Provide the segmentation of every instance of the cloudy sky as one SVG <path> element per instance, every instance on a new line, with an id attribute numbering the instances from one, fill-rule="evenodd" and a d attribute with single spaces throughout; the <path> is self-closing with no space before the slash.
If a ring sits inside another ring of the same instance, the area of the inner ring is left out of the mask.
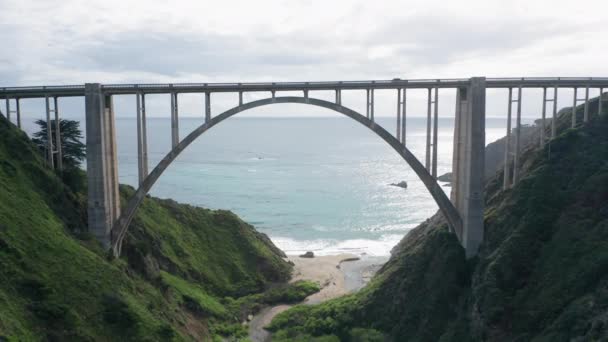
<path id="1" fill-rule="evenodd" d="M 365 1 L 267 0 L 223 1 L 47 0 L 0 0 L 0 86 L 56 84 L 162 82 L 226 82 L 344 80 L 408 78 L 559 76 L 608 76 L 608 0 L 578 1 L 543 0 L 507 1 L 391 1 L 387 0 Z M 185 115 L 200 111 L 197 97 L 183 97 Z M 379 113 L 388 115 L 393 94 L 382 94 Z M 234 99 L 219 96 L 214 112 L 230 107 Z M 364 102 L 361 94 L 349 94 L 344 99 L 356 107 Z M 503 93 L 489 95 L 497 109 L 506 101 Z M 535 100 L 526 102 L 525 111 L 534 113 L 540 104 Z M 449 104 L 441 107 L 446 116 L 453 109 L 449 93 L 444 95 Z M 119 99 L 126 109 L 130 99 Z M 530 99 L 537 97 L 539 92 L 530 91 Z"/>

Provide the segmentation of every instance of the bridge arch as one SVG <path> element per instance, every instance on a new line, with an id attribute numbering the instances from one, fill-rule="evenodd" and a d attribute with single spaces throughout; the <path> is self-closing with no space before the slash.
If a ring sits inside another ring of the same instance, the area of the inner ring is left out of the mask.
<path id="1" fill-rule="evenodd" d="M 211 128 L 225 120 L 241 112 L 251 109 L 268 105 L 282 103 L 295 103 L 312 105 L 329 109 L 342 114 L 358 122 L 373 131 L 396 151 L 414 171 L 424 184 L 430 193 L 448 222 L 451 231 L 459 233 L 462 229 L 462 220 L 457 210 L 436 181 L 417 158 L 408 149 L 386 130 L 368 118 L 349 108 L 333 102 L 308 97 L 287 96 L 263 99 L 245 103 L 230 109 L 214 117 L 197 128 L 176 145 L 161 161 L 145 179 L 130 199 L 125 209 L 113 225 L 111 233 L 111 244 L 114 255 L 119 256 L 121 252 L 122 242 L 126 234 L 128 227 L 134 216 L 136 211 L 149 191 L 166 169 L 177 157 L 184 150 L 196 139 Z"/>

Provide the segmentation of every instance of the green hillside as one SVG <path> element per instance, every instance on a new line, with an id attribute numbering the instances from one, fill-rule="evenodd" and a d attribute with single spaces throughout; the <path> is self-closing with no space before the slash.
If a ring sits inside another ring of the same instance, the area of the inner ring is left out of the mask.
<path id="1" fill-rule="evenodd" d="M 608 115 L 593 116 L 591 122 L 576 129 L 570 129 L 570 108 L 560 112 L 558 124 L 560 135 L 542 150 L 528 148 L 522 156 L 522 179 L 517 186 L 506 192 L 501 191 L 503 174 L 499 173 L 487 183 L 486 238 L 479 256 L 468 262 L 455 237 L 449 234 L 445 222 L 437 215 L 410 232 L 394 250 L 390 260 L 368 286 L 357 294 L 331 301 L 314 307 L 298 306 L 278 316 L 270 325 L 278 340 L 407 341 L 596 341 L 608 339 L 608 189 Z M 590 113 L 596 113 L 598 101 L 594 98 L 589 105 Z M 577 110 L 580 123 L 583 111 L 581 105 Z"/>
<path id="2" fill-rule="evenodd" d="M 223 336 L 243 337 L 246 331 L 241 325 L 243 317 L 269 303 L 294 302 L 317 290 L 317 285 L 302 282 L 288 287 L 284 282 L 290 277 L 291 266 L 282 259 L 282 253 L 264 236 L 230 212 L 208 210 L 148 197 L 137 214 L 125 243 L 122 258 L 109 260 L 106 253 L 86 232 L 86 194 L 69 187 L 44 165 L 44 161 L 26 136 L 0 115 L 0 339 L 19 341 L 63 340 L 96 341 L 136 340 L 209 340 Z M 123 205 L 133 190 L 122 186 Z M 82 178 L 72 175 L 71 184 L 82 182 Z"/>

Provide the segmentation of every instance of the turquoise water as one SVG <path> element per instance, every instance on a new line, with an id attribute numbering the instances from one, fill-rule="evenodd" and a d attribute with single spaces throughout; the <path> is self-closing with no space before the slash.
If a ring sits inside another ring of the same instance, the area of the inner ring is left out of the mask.
<path id="1" fill-rule="evenodd" d="M 243 116 L 229 119 L 203 135 L 179 156 L 152 188 L 151 195 L 210 208 L 231 210 L 263 232 L 267 233 L 275 243 L 289 254 L 312 250 L 319 254 L 332 254 L 348 251 L 380 256 L 389 254 L 391 248 L 411 229 L 435 213 L 437 206 L 421 182 L 396 152 L 377 136 L 353 120 L 337 116 L 317 118 L 260 118 Z M 129 118 L 116 118 L 120 182 L 137 185 L 136 121 Z M 150 118 L 148 125 L 150 172 L 170 149 L 170 122 L 168 118 Z M 438 174 L 451 171 L 453 118 L 440 118 L 438 165 Z M 407 146 L 423 162 L 426 128 L 425 118 L 408 117 Z M 491 142 L 505 134 L 506 119 L 489 119 L 486 123 L 486 141 Z M 182 117 L 180 121 L 180 138 L 184 137 L 201 123 L 201 119 Z M 377 123 L 394 133 L 395 119 L 378 118 Z M 32 120 L 24 120 L 26 132 L 31 133 L 34 129 Z M 409 188 L 404 189 L 388 185 L 406 180 Z M 442 187 L 449 194 L 450 187 Z"/>
<path id="2" fill-rule="evenodd" d="M 311 249 L 319 254 L 326 254 L 346 251 L 363 252 L 373 255 L 387 255 L 392 247 L 411 229 L 436 212 L 437 207 L 421 182 L 398 154 L 383 141 L 364 127 L 352 120 L 338 117 L 317 118 L 236 118 L 227 120 L 199 138 L 168 168 L 151 191 L 154 195 L 205 207 L 231 210 L 260 230 L 268 234 L 277 245 L 289 254 Z M 120 177 L 121 183 L 136 184 L 135 121 L 130 119 L 117 119 L 117 131 Z M 150 169 L 170 150 L 170 126 L 168 118 L 150 119 L 148 125 Z M 452 147 L 453 118 L 440 120 L 438 174 L 450 171 Z M 408 146 L 420 160 L 424 160 L 425 118 L 409 118 L 408 123 Z M 487 133 L 489 142 L 504 134 L 504 120 L 489 121 Z M 199 119 L 187 118 L 180 120 L 180 136 L 184 137 L 201 123 Z M 395 125 L 392 119 L 380 118 L 377 122 L 392 131 Z M 406 190 L 388 184 L 406 180 L 409 186 Z"/>

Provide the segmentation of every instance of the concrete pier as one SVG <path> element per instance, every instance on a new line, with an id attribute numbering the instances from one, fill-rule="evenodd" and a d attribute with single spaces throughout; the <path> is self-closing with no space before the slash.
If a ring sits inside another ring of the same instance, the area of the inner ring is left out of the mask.
<path id="1" fill-rule="evenodd" d="M 20 104 L 20 100 L 18 97 L 16 100 L 16 117 L 17 127 L 20 128 L 21 128 L 21 117 Z"/>
<path id="2" fill-rule="evenodd" d="M 577 93 L 578 89 L 576 88 L 574 88 L 573 95 L 573 102 L 571 114 L 571 127 L 574 128 L 576 127 L 577 121 L 576 115 L 577 99 Z"/>
<path id="3" fill-rule="evenodd" d="M 512 110 L 512 105 L 513 101 L 512 97 L 513 93 L 513 89 L 509 88 L 508 102 L 507 123 L 507 128 L 505 138 L 505 149 L 504 160 L 503 183 L 503 190 L 509 189 L 511 184 L 510 173 L 510 160 L 511 148 L 510 150 L 511 145 L 510 141 L 511 137 Z"/>
<path id="4" fill-rule="evenodd" d="M 370 106 L 371 108 L 370 101 L 370 89 L 366 89 L 366 118 L 370 119 Z"/>
<path id="5" fill-rule="evenodd" d="M 176 93 L 171 93 L 171 134 L 172 148 L 174 148 L 178 145 L 179 141 L 179 130 L 178 107 L 178 98 Z"/>
<path id="6" fill-rule="evenodd" d="M 397 109 L 396 114 L 397 112 L 396 120 L 397 118 L 396 125 L 396 136 L 397 140 L 401 141 L 401 107 L 402 103 L 401 96 L 401 89 L 397 89 Z"/>
<path id="7" fill-rule="evenodd" d="M 541 121 L 540 138 L 540 148 L 544 147 L 545 139 L 546 116 L 547 95 L 547 88 L 543 88 L 543 94 L 542 115 Z"/>
<path id="8" fill-rule="evenodd" d="M 120 214 L 116 150 L 115 141 L 114 116 L 111 96 L 104 95 L 100 84 L 85 84 L 86 130 L 87 171 L 88 185 L 88 221 L 89 231 L 107 248 L 111 248 L 111 229 Z"/>
<path id="9" fill-rule="evenodd" d="M 600 90 L 598 100 L 598 116 L 602 114 L 603 106 L 603 88 L 600 88 Z"/>
<path id="10" fill-rule="evenodd" d="M 588 122 L 589 116 L 589 110 L 588 106 L 589 102 L 589 87 L 586 87 L 585 91 L 584 108 L 584 116 L 583 120 L 585 123 Z"/>
<path id="11" fill-rule="evenodd" d="M 205 122 L 209 122 L 211 119 L 211 97 L 209 92 L 208 92 L 206 93 L 205 94 Z M 242 94 L 240 100 L 242 101 Z"/>
<path id="12" fill-rule="evenodd" d="M 373 123 L 375 120 L 374 121 L 375 116 L 375 102 L 374 104 L 375 98 L 374 89 L 372 88 L 370 92 L 370 119 Z"/>
<path id="13" fill-rule="evenodd" d="M 144 178 L 148 176 L 148 155 L 147 132 L 147 126 L 146 111 L 146 107 L 145 94 L 141 93 L 141 118 L 142 124 L 141 122 L 142 130 L 142 159 L 143 176 Z"/>
<path id="14" fill-rule="evenodd" d="M 11 121 L 10 99 L 7 96 L 5 100 L 6 110 L 6 117 L 9 122 Z"/>
<path id="15" fill-rule="evenodd" d="M 431 175 L 432 173 L 433 178 L 437 179 L 437 165 L 438 159 L 437 155 L 438 151 L 438 97 L 438 88 L 435 88 L 434 101 L 434 107 L 433 130 L 432 154 L 432 170 Z"/>
<path id="16" fill-rule="evenodd" d="M 49 97 L 47 96 L 45 97 L 46 111 L 46 117 L 47 139 L 47 161 L 49 166 L 54 169 L 53 146 L 52 136 L 51 117 L 50 113 L 51 111 Z"/>
<path id="17" fill-rule="evenodd" d="M 517 111 L 516 118 L 515 145 L 514 147 L 513 170 L 513 185 L 517 184 L 519 180 L 519 159 L 521 151 L 521 118 L 522 96 L 522 90 L 521 85 L 518 89 Z"/>
<path id="18" fill-rule="evenodd" d="M 116 142 L 115 117 L 114 113 L 113 98 L 111 95 L 103 94 L 104 106 L 105 132 L 105 139 L 107 147 L 108 147 L 105 152 L 106 156 L 106 174 L 108 175 L 107 192 L 110 197 L 110 221 L 113 227 L 114 222 L 120 217 L 120 198 L 119 189 L 118 166 L 118 162 Z"/>
<path id="19" fill-rule="evenodd" d="M 556 130 L 557 110 L 558 90 L 557 86 L 554 87 L 553 106 L 552 118 L 551 129 L 551 139 L 555 138 L 556 134 Z"/>
<path id="20" fill-rule="evenodd" d="M 141 111 L 142 113 L 141 100 L 141 95 L 136 93 L 136 121 L 137 133 L 136 138 L 138 162 L 138 183 L 140 187 L 145 177 L 143 174 L 143 157 L 142 134 L 142 118 Z"/>
<path id="21" fill-rule="evenodd" d="M 407 104 L 407 88 L 403 88 L 402 109 L 402 118 L 401 125 L 402 123 L 401 132 L 402 132 L 401 137 L 401 142 L 405 147 L 406 143 L 406 132 L 407 124 L 406 126 L 407 110 L 406 112 Z"/>
<path id="22" fill-rule="evenodd" d="M 455 122 L 452 185 L 451 201 L 459 212 L 462 220 L 462 232 L 456 232 L 466 252 L 466 256 L 470 258 L 476 255 L 484 236 L 484 193 L 485 133 L 485 99 L 486 95 L 485 78 L 477 77 L 472 79 L 469 87 L 457 89 L 456 110 Z"/>
<path id="23" fill-rule="evenodd" d="M 62 158 L 63 154 L 61 139 L 61 131 L 59 109 L 58 101 L 58 97 L 55 96 L 53 99 L 54 106 L 55 122 L 55 146 L 57 157 L 57 168 L 60 172 L 63 171 L 63 162 Z"/>
<path id="24" fill-rule="evenodd" d="M 431 93 L 432 89 L 428 87 L 427 98 L 427 120 L 426 134 L 425 157 L 425 165 L 426 169 L 430 172 L 431 168 L 431 151 L 430 147 L 431 143 L 431 120 L 432 100 Z"/>

